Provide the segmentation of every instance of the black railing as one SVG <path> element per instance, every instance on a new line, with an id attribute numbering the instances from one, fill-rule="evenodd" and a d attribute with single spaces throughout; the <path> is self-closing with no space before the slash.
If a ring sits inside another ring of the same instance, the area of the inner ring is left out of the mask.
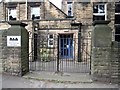
<path id="1" fill-rule="evenodd" d="M 48 44 L 48 34 L 39 32 L 36 38 L 34 36 L 34 41 L 35 40 L 37 40 L 36 46 L 32 46 L 35 47 L 37 47 L 37 55 L 32 54 L 30 55 L 34 55 L 29 57 L 33 58 L 32 60 L 30 60 L 30 70 L 46 71 L 59 72 L 59 71 L 64 72 L 73 72 L 77 73 L 78 72 L 89 73 L 90 71 L 90 64 L 91 52 L 90 54 L 91 47 L 91 43 L 90 45 L 91 39 L 89 38 L 81 38 L 81 44 L 80 49 L 81 49 L 79 53 L 78 52 L 79 49 L 78 44 L 78 38 L 74 38 L 73 35 L 74 34 L 65 34 L 55 35 L 54 33 L 53 42 L 51 46 L 51 48 Z M 78 60 L 78 56 L 79 56 L 81 61 L 79 63 Z M 31 39 L 33 40 L 32 38 L 29 39 Z M 35 52 L 34 50 L 33 53 Z"/>

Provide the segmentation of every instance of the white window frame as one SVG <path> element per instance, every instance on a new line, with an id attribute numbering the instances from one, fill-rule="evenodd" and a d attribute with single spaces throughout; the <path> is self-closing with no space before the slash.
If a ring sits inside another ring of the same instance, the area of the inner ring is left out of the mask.
<path id="1" fill-rule="evenodd" d="M 104 5 L 104 13 L 95 13 L 93 12 L 93 15 L 95 15 L 95 16 L 105 16 L 105 20 L 107 20 L 107 4 L 95 4 L 95 5 Z M 94 5 L 93 5 L 94 6 Z M 94 8 L 94 7 L 93 7 Z"/>
<path id="2" fill-rule="evenodd" d="M 68 2 L 67 5 L 67 9 L 68 7 L 67 12 L 68 16 L 73 16 L 73 12 L 72 5 L 73 7 L 72 2 Z M 68 10 L 69 12 L 69 7 L 71 7 L 71 15 L 69 15 Z"/>
<path id="3" fill-rule="evenodd" d="M 40 7 L 39 6 L 37 7 L 31 7 L 31 20 L 32 18 L 33 13 L 35 16 L 35 17 L 38 16 L 40 17 Z M 34 11 L 35 9 L 36 11 L 37 12 Z M 38 10 L 37 11 L 37 9 L 38 9 Z M 40 19 L 40 18 L 39 17 L 39 19 Z"/>
<path id="4" fill-rule="evenodd" d="M 53 47 L 54 46 L 54 34 L 49 34 L 48 35 L 48 47 Z M 50 41 L 52 41 L 53 43 L 53 45 L 50 45 Z M 50 38 L 50 35 L 52 35 L 53 38 Z"/>
<path id="5" fill-rule="evenodd" d="M 16 18 L 17 21 L 17 11 L 15 7 L 13 8 L 8 8 L 8 20 L 10 20 L 9 15 L 10 17 L 10 15 L 14 17 L 12 18 Z M 10 11 L 11 9 L 13 13 L 12 15 L 11 15 Z M 13 12 L 13 10 L 14 10 L 14 11 Z"/>

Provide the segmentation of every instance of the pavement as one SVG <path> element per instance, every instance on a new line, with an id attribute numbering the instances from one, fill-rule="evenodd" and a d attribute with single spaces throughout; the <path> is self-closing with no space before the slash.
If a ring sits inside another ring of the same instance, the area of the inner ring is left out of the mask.
<path id="1" fill-rule="evenodd" d="M 84 75 L 84 74 L 75 75 L 77 74 L 66 73 L 62 74 L 64 73 L 47 72 L 31 72 L 22 77 L 14 76 L 9 75 L 5 74 L 2 75 L 2 88 L 118 88 L 120 87 L 116 84 L 111 84 L 111 83 L 109 84 L 97 82 L 93 82 L 88 74 Z"/>
<path id="2" fill-rule="evenodd" d="M 32 79 L 36 80 L 47 81 L 45 80 L 53 82 L 54 80 L 54 82 L 63 83 L 92 83 L 93 82 L 89 74 L 90 73 L 69 73 L 55 72 L 46 72 L 42 71 L 44 72 L 40 71 L 42 72 L 38 71 L 39 72 L 35 71 L 34 72 L 30 72 L 24 76 L 23 77 L 27 79 Z"/>

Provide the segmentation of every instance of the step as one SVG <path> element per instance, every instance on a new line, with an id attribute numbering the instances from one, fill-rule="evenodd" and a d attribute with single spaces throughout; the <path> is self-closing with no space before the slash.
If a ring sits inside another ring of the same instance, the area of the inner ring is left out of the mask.
<path id="1" fill-rule="evenodd" d="M 48 80 L 46 81 L 52 81 L 60 83 L 66 82 L 73 83 L 92 83 L 92 80 L 89 74 L 87 73 L 64 73 L 58 72 L 60 73 L 50 72 L 42 72 L 38 71 L 40 72 L 34 71 L 33 72 L 29 72 L 27 75 L 23 76 L 23 77 L 27 79 L 31 79 L 43 81 L 46 80 L 44 81 Z"/>

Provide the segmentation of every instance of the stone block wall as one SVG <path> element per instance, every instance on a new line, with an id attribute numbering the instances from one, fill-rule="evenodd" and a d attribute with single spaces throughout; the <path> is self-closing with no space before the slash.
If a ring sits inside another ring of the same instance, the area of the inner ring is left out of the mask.
<path id="1" fill-rule="evenodd" d="M 92 71 L 91 71 L 93 75 L 93 80 L 101 81 L 105 82 L 109 82 L 110 84 L 110 69 L 111 65 L 110 67 L 111 61 L 110 63 L 111 59 L 111 53 L 110 55 L 111 50 L 111 47 L 93 47 L 92 50 L 92 60 L 91 58 L 92 62 L 91 60 L 92 64 Z"/>
<path id="2" fill-rule="evenodd" d="M 2 36 L 4 31 L 2 30 L 0 30 L 0 74 L 2 71 L 2 47 L 3 43 L 2 40 Z"/>
<path id="3" fill-rule="evenodd" d="M 0 2 L 0 9 L 1 7 L 0 12 L 0 20 L 4 20 L 4 19 L 3 16 L 4 18 L 3 13 L 3 4 L 4 3 Z"/>
<path id="4" fill-rule="evenodd" d="M 26 3 L 24 2 L 17 3 L 13 2 L 12 1 L 12 5 L 10 5 L 11 3 L 1 3 L 0 6 L 1 8 L 0 13 L 1 17 L 0 15 L 0 21 L 2 17 L 3 19 L 3 20 L 7 21 L 8 19 L 8 8 L 10 7 L 14 7 L 12 6 L 13 4 L 15 8 L 16 7 L 17 16 L 17 20 L 29 20 L 33 19 L 31 17 L 31 7 L 40 7 L 40 19 L 46 19 L 61 18 L 66 18 L 67 15 L 61 10 L 58 8 L 52 3 L 47 0 L 43 1 L 45 2 L 28 2 L 27 12 L 27 16 L 26 13 Z"/>
<path id="5" fill-rule="evenodd" d="M 111 52 L 111 78 L 110 76 L 111 81 L 115 83 L 119 83 L 120 85 L 120 43 L 118 42 L 114 42 L 112 43 Z"/>
<path id="6" fill-rule="evenodd" d="M 113 46 L 112 44 L 111 47 L 98 47 L 100 48 L 96 47 L 92 48 L 92 71 L 91 71 L 93 75 L 93 80 L 95 80 L 103 82 L 114 83 L 118 83 L 116 84 L 120 83 L 120 50 L 119 52 L 120 47 L 117 46 L 120 45 L 116 42 L 113 42 Z"/>
<path id="7" fill-rule="evenodd" d="M 107 20 L 111 20 L 111 23 L 110 21 L 109 25 L 112 29 L 113 35 L 112 39 L 114 42 L 115 38 L 114 36 L 115 30 L 114 26 L 115 14 L 115 4 L 114 0 L 112 0 L 110 3 L 109 0 L 71 0 L 73 1 L 72 5 L 72 9 L 74 18 L 76 18 L 76 20 L 74 21 L 81 22 L 84 26 L 89 28 L 89 31 L 92 31 L 93 15 L 93 5 L 96 4 L 102 3 L 106 3 L 107 7 Z M 62 10 L 67 14 L 68 11 L 67 0 L 63 0 L 62 3 Z"/>

